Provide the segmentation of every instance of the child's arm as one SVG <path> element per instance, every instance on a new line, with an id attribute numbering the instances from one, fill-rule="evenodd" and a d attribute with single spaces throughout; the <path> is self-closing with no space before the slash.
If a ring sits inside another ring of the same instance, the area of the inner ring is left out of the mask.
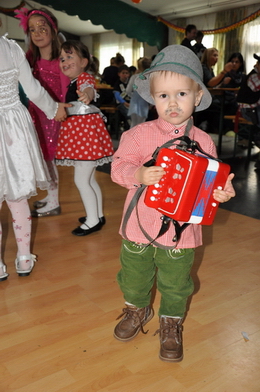
<path id="1" fill-rule="evenodd" d="M 77 88 L 78 100 L 86 104 L 89 104 L 92 100 L 96 101 L 96 100 L 99 96 L 96 91 L 95 86 L 95 81 L 94 76 L 84 72 L 79 77 L 77 83 Z"/>
<path id="2" fill-rule="evenodd" d="M 68 103 L 58 103 L 57 111 L 55 115 L 54 120 L 59 121 L 57 122 L 61 122 L 63 121 L 67 118 L 67 114 L 65 108 L 68 107 L 72 107 L 72 105 Z"/>
<path id="3" fill-rule="evenodd" d="M 88 87 L 81 91 L 77 90 L 77 93 L 79 97 L 79 98 L 77 99 L 86 104 L 89 104 L 95 97 L 95 91 L 92 87 Z"/>
<path id="4" fill-rule="evenodd" d="M 165 173 L 162 167 L 153 166 L 147 167 L 143 165 L 151 159 L 150 153 L 144 151 L 143 145 L 139 139 L 139 133 L 134 134 L 129 131 L 122 134 L 119 146 L 114 155 L 111 170 L 111 177 L 114 182 L 128 189 L 135 189 L 143 184 L 146 185 L 151 185 L 157 183 Z"/>
<path id="5" fill-rule="evenodd" d="M 232 184 L 232 179 L 234 178 L 234 174 L 233 173 L 229 174 L 229 175 L 224 188 L 223 190 L 215 189 L 213 193 L 213 196 L 215 200 L 221 203 L 229 201 L 231 198 L 235 196 L 235 194 L 236 194 Z"/>
<path id="6" fill-rule="evenodd" d="M 123 103 L 124 104 L 126 102 L 121 95 L 119 91 L 113 91 L 115 98 L 119 103 Z"/>

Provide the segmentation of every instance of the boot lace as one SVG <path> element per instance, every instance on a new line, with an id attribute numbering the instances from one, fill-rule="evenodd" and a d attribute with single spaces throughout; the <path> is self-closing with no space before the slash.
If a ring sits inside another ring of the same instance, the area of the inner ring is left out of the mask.
<path id="1" fill-rule="evenodd" d="M 144 331 L 141 318 L 140 317 L 138 310 L 133 310 L 127 307 L 122 309 L 122 313 L 115 319 L 117 320 L 124 316 L 125 319 L 134 319 L 134 323 L 140 327 L 140 331 L 144 334 L 147 334 L 149 330 L 145 331 Z M 145 313 L 144 316 L 145 318 Z"/>
<path id="2" fill-rule="evenodd" d="M 164 333 L 168 338 L 174 338 L 177 344 L 181 344 L 181 340 L 182 324 L 181 325 L 182 320 L 180 318 L 180 321 L 176 322 L 175 320 L 171 318 L 167 318 L 167 322 L 166 320 L 165 323 L 167 325 L 161 326 L 158 330 L 157 329 L 153 335 L 154 336 L 159 333 L 160 333 L 160 336 L 163 336 Z"/>

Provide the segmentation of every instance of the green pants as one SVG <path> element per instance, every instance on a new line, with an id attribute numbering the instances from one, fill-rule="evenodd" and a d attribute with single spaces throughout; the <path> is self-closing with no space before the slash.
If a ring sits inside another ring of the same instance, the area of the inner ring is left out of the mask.
<path id="1" fill-rule="evenodd" d="M 117 276 L 117 280 L 124 295 L 125 300 L 139 308 L 150 305 L 152 288 L 157 277 L 157 287 L 161 295 L 161 299 L 160 308 L 158 314 L 167 316 L 184 317 L 186 310 L 186 305 L 188 297 L 192 294 L 194 287 L 190 273 L 194 258 L 194 249 L 165 250 L 151 246 L 145 246 L 136 244 L 123 239 L 122 244 L 120 260 L 121 260 L 121 269 Z"/>

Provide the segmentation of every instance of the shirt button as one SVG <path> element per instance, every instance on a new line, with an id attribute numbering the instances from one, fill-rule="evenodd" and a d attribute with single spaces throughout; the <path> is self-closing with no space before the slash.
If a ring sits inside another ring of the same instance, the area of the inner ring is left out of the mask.
<path id="1" fill-rule="evenodd" d="M 177 129 L 173 132 L 176 134 L 180 133 L 179 132 L 179 130 Z"/>

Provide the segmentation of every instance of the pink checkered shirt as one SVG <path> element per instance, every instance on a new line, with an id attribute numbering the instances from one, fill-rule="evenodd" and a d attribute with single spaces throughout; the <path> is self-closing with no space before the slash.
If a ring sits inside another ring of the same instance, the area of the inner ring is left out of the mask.
<path id="1" fill-rule="evenodd" d="M 254 92 L 259 91 L 260 89 L 260 75 L 259 73 L 255 73 L 250 76 L 249 77 L 247 81 L 248 87 Z M 253 108 L 257 106 L 260 106 L 260 98 L 256 103 L 252 104 L 248 104 L 244 103 L 239 104 L 239 107 L 242 108 Z"/>
<path id="2" fill-rule="evenodd" d="M 155 149 L 171 139 L 184 135 L 185 129 L 185 125 L 178 128 L 160 118 L 153 121 L 143 123 L 122 134 L 120 145 L 113 158 L 111 174 L 112 180 L 120 185 L 129 189 L 124 206 L 123 216 L 138 187 L 142 186 L 135 178 L 135 172 L 145 163 L 150 160 Z M 162 222 L 160 218 L 163 215 L 155 209 L 148 207 L 144 204 L 144 198 L 145 192 L 143 192 L 138 204 L 139 218 L 144 229 L 152 238 L 156 237 L 160 229 Z M 194 248 L 202 244 L 202 230 L 200 225 L 191 224 L 185 229 L 176 248 Z M 216 157 L 217 156 L 215 144 L 209 135 L 203 131 L 193 126 L 190 131 L 189 138 L 196 140 L 204 151 Z M 134 211 L 129 219 L 126 230 L 126 234 L 129 240 L 134 242 L 146 244 L 149 242 L 140 229 L 137 217 Z M 175 234 L 174 226 L 170 224 L 170 229 L 161 237 L 156 241 L 165 246 L 175 246 L 172 240 Z M 120 233 L 122 236 L 122 224 L 121 222 Z"/>

